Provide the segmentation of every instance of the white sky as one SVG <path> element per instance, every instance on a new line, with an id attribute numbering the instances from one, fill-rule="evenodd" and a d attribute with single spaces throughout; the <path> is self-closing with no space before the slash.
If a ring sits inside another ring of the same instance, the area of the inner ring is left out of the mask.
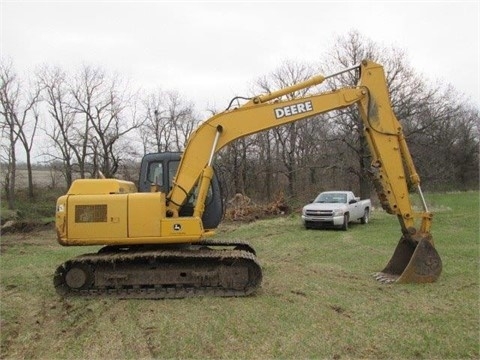
<path id="1" fill-rule="evenodd" d="M 249 85 L 259 76 L 268 74 L 286 60 L 313 62 L 322 58 L 333 45 L 334 37 L 356 30 L 362 35 L 385 46 L 393 46 L 404 50 L 413 67 L 433 81 L 440 80 L 451 84 L 478 104 L 480 97 L 479 75 L 480 71 L 479 49 L 480 37 L 480 1 L 405 1 L 401 2 L 321 1 L 220 2 L 106 1 L 16 1 L 0 0 L 1 19 L 0 48 L 1 54 L 10 57 L 19 73 L 28 73 L 40 64 L 51 63 L 73 71 L 83 63 L 102 66 L 108 70 L 122 74 L 135 86 L 150 89 L 177 90 L 188 100 L 193 101 L 200 112 L 208 108 L 224 109 L 234 95 L 247 95 Z"/>

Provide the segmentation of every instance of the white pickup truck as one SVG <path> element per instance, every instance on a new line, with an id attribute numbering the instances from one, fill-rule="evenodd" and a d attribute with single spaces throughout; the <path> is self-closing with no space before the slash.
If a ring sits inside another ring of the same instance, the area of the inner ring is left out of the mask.
<path id="1" fill-rule="evenodd" d="M 347 231 L 349 222 L 354 221 L 359 221 L 363 224 L 368 223 L 371 209 L 371 201 L 367 199 L 361 201 L 359 197 L 355 197 L 354 193 L 350 191 L 330 191 L 320 193 L 313 202 L 304 206 L 302 210 L 302 219 L 303 223 L 306 228 L 321 227 L 332 227 L 339 228 Z"/>

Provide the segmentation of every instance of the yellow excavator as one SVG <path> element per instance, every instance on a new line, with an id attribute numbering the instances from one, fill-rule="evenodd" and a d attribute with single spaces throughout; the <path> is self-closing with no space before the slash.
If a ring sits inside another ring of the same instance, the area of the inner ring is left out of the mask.
<path id="1" fill-rule="evenodd" d="M 134 183 L 115 179 L 80 179 L 75 181 L 66 194 L 56 201 L 56 227 L 59 244 L 69 246 L 103 245 L 98 252 L 79 256 L 60 265 L 54 275 L 54 286 L 61 296 L 113 296 L 121 298 L 178 298 L 207 295 L 218 296 L 244 296 L 254 293 L 262 282 L 262 271 L 253 248 L 247 243 L 210 239 L 222 216 L 221 196 L 214 168 L 214 157 L 218 151 L 236 139 L 275 127 L 305 119 L 327 112 L 356 105 L 363 121 L 364 131 L 372 157 L 371 168 L 373 180 L 382 206 L 388 213 L 397 215 L 402 235 L 392 257 L 384 269 L 375 275 L 378 280 L 387 283 L 425 283 L 437 281 L 442 269 L 442 262 L 434 246 L 431 234 L 432 215 L 428 210 L 420 186 L 420 179 L 416 171 L 400 124 L 391 107 L 384 70 L 381 65 L 365 60 L 361 64 L 327 76 L 317 75 L 305 81 L 274 92 L 249 99 L 242 105 L 215 115 L 200 125 L 192 134 L 183 153 L 149 154 L 142 160 L 139 189 Z M 327 79 L 348 71 L 357 71 L 358 85 L 285 101 L 285 95 L 320 84 Z M 415 186 L 423 204 L 423 211 L 413 210 L 409 190 Z"/>

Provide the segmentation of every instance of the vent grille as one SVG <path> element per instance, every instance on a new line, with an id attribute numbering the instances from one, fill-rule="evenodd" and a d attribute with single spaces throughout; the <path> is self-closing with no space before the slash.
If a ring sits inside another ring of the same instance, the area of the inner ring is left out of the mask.
<path id="1" fill-rule="evenodd" d="M 75 205 L 75 223 L 107 222 L 107 204 L 103 204 L 99 205 Z"/>

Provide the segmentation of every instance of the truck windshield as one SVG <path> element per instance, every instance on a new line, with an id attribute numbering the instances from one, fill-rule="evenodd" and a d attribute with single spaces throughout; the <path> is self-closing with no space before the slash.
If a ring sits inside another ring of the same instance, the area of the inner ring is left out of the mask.
<path id="1" fill-rule="evenodd" d="M 322 193 L 315 199 L 315 203 L 347 203 L 347 195 L 342 193 Z"/>

